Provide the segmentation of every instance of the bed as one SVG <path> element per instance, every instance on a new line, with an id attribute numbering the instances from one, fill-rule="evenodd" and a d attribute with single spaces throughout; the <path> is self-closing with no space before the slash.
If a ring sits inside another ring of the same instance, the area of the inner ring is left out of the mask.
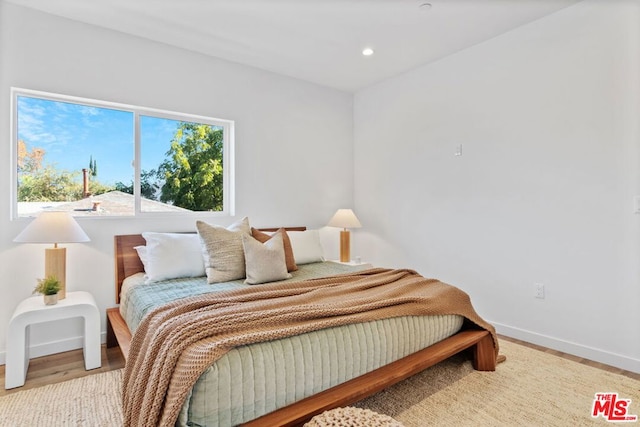
<path id="1" fill-rule="evenodd" d="M 328 409 L 349 404 L 375 393 L 455 354 L 466 351 L 472 356 L 475 369 L 487 371 L 495 370 L 497 352 L 494 337 L 490 332 L 467 322 L 461 322 L 456 326 L 456 320 L 446 317 L 442 322 L 450 324 L 442 336 L 435 337 L 435 341 L 423 348 L 412 349 L 410 353 L 401 357 L 390 356 L 386 359 L 374 362 L 375 369 L 366 371 L 371 363 L 364 363 L 360 371 L 340 374 L 338 379 L 320 379 L 308 390 L 296 391 L 294 402 L 289 395 L 287 399 L 260 405 L 244 411 L 253 414 L 251 419 L 242 419 L 241 425 L 254 426 L 300 425 L 313 416 Z M 140 278 L 144 268 L 135 247 L 145 245 L 145 239 L 140 234 L 115 236 L 116 302 L 121 304 L 123 285 Z M 220 402 L 203 404 L 198 402 L 208 399 L 207 395 L 211 393 L 211 380 L 220 381 L 217 377 L 222 370 L 213 368 L 206 371 L 192 388 L 178 418 L 178 425 L 209 425 L 206 413 L 220 406 Z M 122 307 L 128 303 L 107 310 L 107 347 L 119 346 L 124 356 L 128 360 L 132 336 L 131 330 L 137 328 L 142 315 L 137 320 Z M 320 263 L 301 267 L 302 271 L 289 280 L 294 282 L 304 276 L 328 273 L 359 274 L 340 264 Z M 407 329 L 409 334 L 414 333 L 412 328 L 423 328 L 422 324 L 414 324 L 415 317 L 402 317 L 373 323 L 371 327 L 374 331 L 392 328 Z M 236 356 L 246 364 L 230 363 L 237 369 L 256 371 L 260 368 L 246 363 L 246 355 L 268 346 L 268 352 L 272 352 L 271 343 L 258 343 L 243 347 Z M 233 406 L 234 402 L 223 402 L 225 414 L 215 421 L 221 425 L 235 425 L 238 418 L 227 414 L 239 410 L 226 405 Z M 341 345 L 331 352 L 344 351 L 349 354 L 335 357 L 348 357 L 351 365 L 358 352 L 372 354 L 377 352 L 367 348 L 343 350 Z M 268 396 L 274 393 L 280 386 L 256 383 L 252 385 Z M 345 325 L 338 332 L 341 337 L 355 332 L 347 330 L 361 326 Z M 284 338 L 285 342 L 306 339 L 308 333 L 298 337 Z M 289 227 L 288 231 L 304 231 L 305 227 Z M 315 340 L 327 339 L 312 334 Z M 308 376 L 309 372 L 301 371 L 300 375 Z M 237 283 L 229 283 L 232 287 L 241 285 Z M 197 284 L 188 286 L 199 289 Z M 289 351 L 296 351 L 294 344 Z M 314 350 L 306 351 L 313 356 Z M 332 370 L 325 365 L 324 371 Z M 257 396 L 258 391 L 249 391 Z M 332 366 L 342 363 L 334 361 Z M 301 381 L 293 377 L 292 382 Z M 227 365 L 229 360 L 222 359 Z M 265 229 L 272 232 L 277 229 Z M 203 413 L 195 414 L 199 410 Z"/>

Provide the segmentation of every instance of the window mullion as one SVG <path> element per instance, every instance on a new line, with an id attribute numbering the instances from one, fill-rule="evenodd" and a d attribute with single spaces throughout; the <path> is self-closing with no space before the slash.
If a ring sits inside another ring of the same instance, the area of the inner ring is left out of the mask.
<path id="1" fill-rule="evenodd" d="M 136 216 L 141 214 L 142 210 L 141 203 L 141 145 L 140 119 L 140 115 L 138 111 L 134 111 L 134 159 L 133 163 L 134 169 L 134 211 Z"/>

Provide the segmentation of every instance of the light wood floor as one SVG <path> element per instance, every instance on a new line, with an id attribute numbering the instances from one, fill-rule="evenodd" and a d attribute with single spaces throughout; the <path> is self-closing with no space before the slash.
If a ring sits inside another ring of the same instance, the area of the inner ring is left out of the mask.
<path id="1" fill-rule="evenodd" d="M 125 363 L 124 359 L 118 347 L 107 349 L 105 345 L 102 345 L 102 364 L 101 368 L 88 371 L 84 370 L 84 362 L 82 349 L 31 359 L 30 361 L 26 379 L 24 386 L 15 388 L 8 390 L 4 390 L 5 376 L 5 365 L 0 366 L 0 397 L 11 393 L 77 378 L 97 373 L 123 368 Z"/>
<path id="2" fill-rule="evenodd" d="M 81 349 L 33 359 L 30 362 L 26 381 L 24 386 L 8 390 L 4 390 L 5 372 L 5 366 L 0 366 L 0 396 L 27 389 L 39 387 L 48 384 L 52 384 L 97 373 L 123 368 L 125 363 L 118 347 L 109 349 L 102 345 L 102 368 L 85 372 L 83 356 Z M 626 376 L 640 381 L 640 374 L 627 371 L 560 352 L 500 335 L 500 339 L 523 345 L 541 351 L 559 356 L 580 363 L 610 372 Z"/>

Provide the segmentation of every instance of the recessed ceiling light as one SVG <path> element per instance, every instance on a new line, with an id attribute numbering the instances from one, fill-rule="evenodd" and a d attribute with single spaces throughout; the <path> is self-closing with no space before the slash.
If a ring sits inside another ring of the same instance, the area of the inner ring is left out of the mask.
<path id="1" fill-rule="evenodd" d="M 420 10 L 425 11 L 430 10 L 432 8 L 432 4 L 427 2 L 423 3 L 421 3 L 419 7 Z"/>
<path id="2" fill-rule="evenodd" d="M 372 48 L 368 47 L 362 50 L 362 55 L 366 56 L 370 56 L 373 55 L 374 51 Z"/>

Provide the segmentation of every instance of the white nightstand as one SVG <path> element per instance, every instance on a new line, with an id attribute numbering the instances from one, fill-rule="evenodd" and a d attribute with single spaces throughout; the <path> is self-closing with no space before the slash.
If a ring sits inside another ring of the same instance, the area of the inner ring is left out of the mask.
<path id="1" fill-rule="evenodd" d="M 87 292 L 80 291 L 76 292 L 68 292 L 65 299 L 59 300 L 57 304 L 48 306 L 44 304 L 42 295 L 28 298 L 18 305 L 13 314 L 8 327 L 5 375 L 5 389 L 19 387 L 24 385 L 29 362 L 29 335 L 30 325 L 45 322 L 77 317 L 84 317 L 84 343 L 83 347 L 85 366 L 86 371 L 101 367 L 100 330 L 100 320 L 99 311 L 92 295 Z"/>

